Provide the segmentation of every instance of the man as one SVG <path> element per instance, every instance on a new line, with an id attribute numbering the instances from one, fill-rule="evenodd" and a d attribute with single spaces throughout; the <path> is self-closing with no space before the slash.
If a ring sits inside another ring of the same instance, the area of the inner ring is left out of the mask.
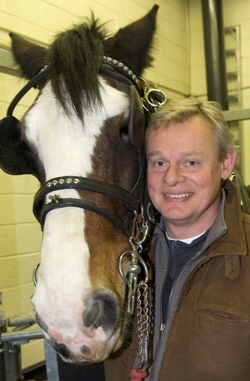
<path id="1" fill-rule="evenodd" d="M 162 217 L 156 227 L 153 239 L 155 270 L 155 292 L 153 346 L 148 374 L 146 381 L 250 381 L 250 259 L 249 255 L 250 239 L 250 215 L 242 214 L 238 189 L 228 178 L 233 170 L 237 157 L 237 153 L 229 130 L 218 105 L 213 102 L 200 103 L 197 99 L 188 98 L 178 102 L 170 102 L 153 115 L 148 130 L 146 141 L 148 164 L 148 191 L 152 202 Z M 129 380 L 128 368 L 137 366 L 136 354 L 130 345 L 113 365 L 113 369 L 119 369 L 112 379 L 107 372 L 106 381 L 113 381 L 120 374 L 119 381 Z"/>

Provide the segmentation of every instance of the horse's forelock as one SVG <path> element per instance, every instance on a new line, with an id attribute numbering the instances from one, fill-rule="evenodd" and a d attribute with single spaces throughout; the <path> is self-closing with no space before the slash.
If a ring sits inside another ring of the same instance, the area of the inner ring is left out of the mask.
<path id="1" fill-rule="evenodd" d="M 89 107 L 101 101 L 99 89 L 98 74 L 104 54 L 103 42 L 106 36 L 104 28 L 92 15 L 91 19 L 87 22 L 59 34 L 49 49 L 50 77 L 54 93 L 61 103 L 68 114 L 70 114 L 69 107 L 73 107 L 79 118 L 82 119 L 82 109 L 83 105 Z"/>

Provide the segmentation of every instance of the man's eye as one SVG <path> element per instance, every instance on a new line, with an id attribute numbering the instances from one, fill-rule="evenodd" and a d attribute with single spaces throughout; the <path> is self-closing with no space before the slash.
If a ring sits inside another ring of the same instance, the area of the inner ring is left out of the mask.
<path id="1" fill-rule="evenodd" d="M 156 162 L 155 165 L 159 167 L 164 166 L 164 162 L 160 161 Z"/>
<path id="2" fill-rule="evenodd" d="M 190 160 L 189 162 L 188 160 L 188 165 L 191 166 L 195 166 L 197 164 L 196 161 L 192 160 Z"/>

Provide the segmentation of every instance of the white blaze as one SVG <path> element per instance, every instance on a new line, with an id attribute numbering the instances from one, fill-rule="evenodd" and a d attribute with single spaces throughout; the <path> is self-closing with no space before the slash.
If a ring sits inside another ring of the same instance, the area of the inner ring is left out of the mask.
<path id="1" fill-rule="evenodd" d="M 80 319 L 83 306 L 82 302 L 83 296 L 90 289 L 90 282 L 88 274 L 89 249 L 84 237 L 85 213 L 83 209 L 67 207 L 49 212 L 46 218 L 41 251 L 41 270 L 36 291 L 33 300 L 35 307 L 42 318 L 51 328 L 56 317 L 63 327 L 63 331 L 68 330 L 77 331 L 77 326 L 81 324 Z M 35 146 L 39 154 L 40 159 L 44 166 L 47 180 L 55 177 L 66 176 L 77 176 L 86 177 L 92 170 L 92 157 L 97 138 L 101 133 L 102 127 L 107 119 L 123 112 L 128 113 L 128 100 L 125 94 L 107 85 L 105 81 L 100 78 L 103 105 L 93 110 L 84 111 L 84 126 L 74 113 L 69 117 L 66 116 L 64 110 L 58 103 L 51 89 L 50 82 L 46 85 L 36 103 L 25 116 L 25 123 L 27 127 L 26 134 L 28 141 Z M 74 190 L 61 190 L 56 193 L 62 197 L 79 198 L 78 192 Z M 80 317 L 78 323 L 75 315 Z"/>

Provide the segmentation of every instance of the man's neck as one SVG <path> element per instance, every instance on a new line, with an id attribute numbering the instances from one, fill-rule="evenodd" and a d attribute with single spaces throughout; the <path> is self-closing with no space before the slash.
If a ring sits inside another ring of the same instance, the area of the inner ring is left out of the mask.
<path id="1" fill-rule="evenodd" d="M 176 239 L 168 236 L 167 231 L 166 234 L 167 238 L 170 240 L 177 240 L 185 243 L 190 244 L 196 239 L 198 238 L 205 233 L 205 231 L 195 236 L 189 238 L 185 238 L 181 239 L 182 238 Z"/>
<path id="2" fill-rule="evenodd" d="M 195 224 L 189 223 L 188 225 L 186 224 L 175 224 L 165 220 L 165 226 L 167 235 L 172 239 L 177 240 L 193 239 L 191 238 L 201 235 L 211 227 L 214 221 L 214 219 L 211 223 L 211 220 L 207 221 L 201 221 Z"/>

